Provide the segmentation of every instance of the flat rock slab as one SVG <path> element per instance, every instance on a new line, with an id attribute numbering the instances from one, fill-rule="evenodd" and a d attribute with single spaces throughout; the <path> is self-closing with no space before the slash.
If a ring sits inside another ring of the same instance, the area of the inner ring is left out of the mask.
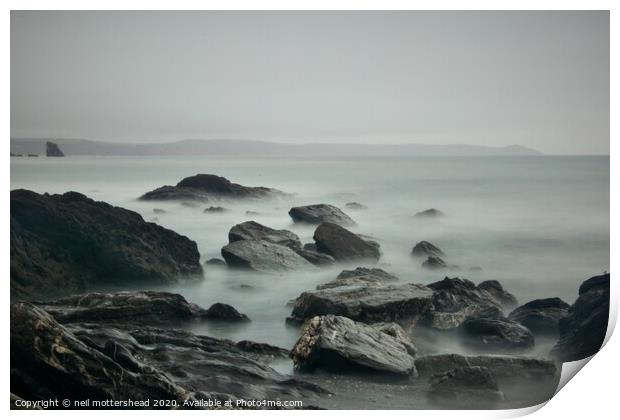
<path id="1" fill-rule="evenodd" d="M 325 222 L 333 223 L 344 226 L 351 226 L 355 225 L 355 221 L 337 207 L 327 204 L 316 204 L 312 205 L 294 207 L 289 210 L 289 214 L 295 223 L 319 224 Z"/>
<path id="2" fill-rule="evenodd" d="M 355 322 L 345 317 L 326 315 L 312 318 L 305 326 L 299 339 L 291 352 L 291 357 L 294 362 L 295 368 L 299 370 L 312 370 L 318 368 L 330 371 L 343 372 L 370 372 L 406 376 L 415 375 L 414 359 L 404 345 L 394 336 L 384 333 L 378 328 Z"/>
<path id="3" fill-rule="evenodd" d="M 316 244 L 317 251 L 331 255 L 337 261 L 375 261 L 379 260 L 381 254 L 379 248 L 376 243 L 370 242 L 363 239 L 354 233 L 334 223 L 323 223 L 315 230 L 313 238 Z"/>
<path id="4" fill-rule="evenodd" d="M 255 271 L 268 273 L 301 270 L 312 270 L 316 268 L 312 264 L 288 247 L 261 240 L 243 240 L 233 242 L 223 247 L 221 251 L 223 257 L 229 267 L 233 267 L 246 269 L 250 269 Z"/>
<path id="5" fill-rule="evenodd" d="M 371 323 L 375 322 L 416 321 L 422 316 L 429 311 L 432 306 L 432 290 L 422 285 L 410 284 L 395 286 L 344 286 L 304 292 L 296 300 L 289 320 L 300 322 L 318 315 L 326 315 L 330 314 L 344 316 L 354 320 Z"/>
<path id="6" fill-rule="evenodd" d="M 262 240 L 291 248 L 291 249 L 298 250 L 302 247 L 299 237 L 294 233 L 288 230 L 277 230 L 253 221 L 247 221 L 236 225 L 231 228 L 228 235 L 229 241 L 230 243 L 242 240 Z"/>

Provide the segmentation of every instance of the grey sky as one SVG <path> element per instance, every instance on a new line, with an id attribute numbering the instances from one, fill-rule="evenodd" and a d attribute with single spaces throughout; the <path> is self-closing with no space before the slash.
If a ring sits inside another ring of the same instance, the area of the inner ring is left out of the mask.
<path id="1" fill-rule="evenodd" d="M 601 12 L 264 12 L 13 12 L 11 16 L 11 136 L 16 137 L 74 137 L 116 141 L 166 141 L 190 138 L 243 138 L 286 142 L 465 143 L 488 145 L 522 144 L 549 153 L 609 153 L 609 13 Z"/>

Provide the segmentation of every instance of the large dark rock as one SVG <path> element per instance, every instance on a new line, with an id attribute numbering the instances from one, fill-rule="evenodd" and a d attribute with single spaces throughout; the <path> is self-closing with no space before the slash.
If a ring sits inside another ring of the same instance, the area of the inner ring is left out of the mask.
<path id="1" fill-rule="evenodd" d="M 350 226 L 355 225 L 355 222 L 346 214 L 336 207 L 328 204 L 317 204 L 313 205 L 294 207 L 289 210 L 289 214 L 293 221 L 297 223 L 319 224 L 326 222 L 337 224 L 343 226 Z"/>
<path id="2" fill-rule="evenodd" d="M 433 309 L 425 319 L 427 325 L 433 328 L 444 330 L 456 328 L 460 325 L 469 317 L 475 317 L 488 316 L 495 317 L 503 315 L 500 304 L 495 297 L 485 290 L 478 287 L 472 282 L 466 279 L 452 278 L 447 277 L 440 281 L 426 285 L 433 291 Z"/>
<path id="3" fill-rule="evenodd" d="M 379 249 L 375 245 L 368 242 L 357 235 L 338 225 L 333 223 L 321 223 L 314 232 L 314 238 L 318 251 L 324 253 L 331 255 L 336 261 L 347 261 L 364 260 L 377 261 L 381 254 Z"/>
<path id="4" fill-rule="evenodd" d="M 199 174 L 182 179 L 176 186 L 164 186 L 146 193 L 138 199 L 143 200 L 197 200 L 201 201 L 216 200 L 257 199 L 261 199 L 283 197 L 288 195 L 276 189 L 261 187 L 249 187 L 234 183 L 223 177 L 209 174 Z"/>
<path id="5" fill-rule="evenodd" d="M 318 368 L 329 371 L 344 372 L 376 372 L 386 374 L 409 376 L 415 374 L 414 358 L 410 355 L 406 347 L 395 337 L 370 326 L 356 322 L 344 317 L 328 315 L 315 317 L 305 324 L 300 337 L 291 352 L 291 357 L 294 362 L 295 368 L 299 370 L 311 370 Z"/>
<path id="6" fill-rule="evenodd" d="M 202 278 L 202 268 L 199 261 L 200 256 L 195 242 L 157 224 L 145 222 L 141 216 L 135 212 L 90 199 L 80 193 L 70 192 L 60 195 L 39 194 L 25 190 L 12 190 L 11 195 L 11 296 L 21 298 L 38 298 L 84 292 L 91 287 L 151 284 L 174 284 L 181 277 Z"/>
<path id="7" fill-rule="evenodd" d="M 315 267 L 305 259 L 288 247 L 269 242 L 262 240 L 243 240 L 230 243 L 222 248 L 221 253 L 226 262 L 229 267 L 248 269 L 261 272 L 270 273 L 283 271 L 304 270 L 314 269 Z"/>
<path id="8" fill-rule="evenodd" d="M 468 318 L 461 324 L 460 329 L 463 345 L 473 351 L 480 351 L 485 353 L 512 354 L 522 353 L 532 349 L 535 344 L 534 336 L 530 330 L 521 325 L 504 318 Z"/>
<path id="9" fill-rule="evenodd" d="M 253 221 L 246 221 L 231 228 L 228 235 L 229 241 L 230 243 L 242 240 L 262 240 L 284 246 L 288 247 L 294 250 L 300 250 L 302 246 L 299 237 L 294 233 L 288 230 L 276 230 Z"/>
<path id="10" fill-rule="evenodd" d="M 487 280 L 478 284 L 478 288 L 486 291 L 494 297 L 501 304 L 503 308 L 508 309 L 512 309 L 518 306 L 518 302 L 515 296 L 504 289 L 500 282 L 496 280 Z"/>
<path id="11" fill-rule="evenodd" d="M 452 268 L 452 267 L 447 264 L 442 258 L 435 256 L 430 256 L 422 263 L 422 267 L 431 270 L 440 270 Z"/>
<path id="12" fill-rule="evenodd" d="M 420 376 L 433 376 L 456 368 L 473 367 L 482 367 L 488 369 L 496 378 L 509 378 L 520 379 L 529 378 L 533 379 L 550 378 L 554 378 L 558 372 L 555 363 L 551 360 L 537 358 L 525 356 L 485 355 L 471 355 L 467 356 L 458 354 L 438 354 L 434 355 L 428 355 L 416 358 L 415 364 Z"/>
<path id="13" fill-rule="evenodd" d="M 508 318 L 513 321 L 525 326 L 535 334 L 540 335 L 559 335 L 559 321 L 567 316 L 570 307 L 567 303 L 556 297 L 556 298 L 539 299 L 531 301 L 517 308 L 509 314 Z"/>
<path id="14" fill-rule="evenodd" d="M 250 321 L 248 316 L 239 312 L 232 306 L 227 304 L 219 303 L 215 303 L 202 313 L 202 317 L 207 319 L 227 321 Z"/>
<path id="15" fill-rule="evenodd" d="M 321 388 L 278 373 L 267 365 L 268 361 L 276 355 L 270 345 L 269 355 L 265 354 L 263 346 L 250 343 L 238 344 L 230 341 L 211 338 L 177 330 L 169 330 L 138 325 L 120 327 L 115 325 L 76 323 L 60 324 L 48 313 L 29 303 L 11 304 L 11 392 L 25 400 L 63 399 L 78 400 L 151 401 L 151 409 L 154 400 L 175 400 L 180 408 L 200 407 L 199 402 L 204 400 L 225 401 L 229 399 L 264 400 L 305 400 L 319 396 L 325 392 Z"/>
<path id="16" fill-rule="evenodd" d="M 435 257 L 440 258 L 445 256 L 442 250 L 437 247 L 429 242 L 425 241 L 422 241 L 417 243 L 414 247 L 411 252 L 412 256 L 424 258 L 431 257 Z"/>
<path id="17" fill-rule="evenodd" d="M 395 322 L 414 323 L 432 308 L 432 291 L 422 285 L 406 284 L 397 286 L 369 286 L 357 285 L 326 288 L 302 293 L 295 301 L 291 316 L 288 321 L 300 322 L 318 315 L 325 315 L 330 314 L 342 316 L 358 321 L 370 323 L 377 322 Z"/>
<path id="18" fill-rule="evenodd" d="M 300 249 L 295 251 L 301 256 L 311 263 L 316 266 L 329 266 L 335 264 L 336 260 L 331 256 L 327 254 L 315 251 L 304 249 Z"/>
<path id="19" fill-rule="evenodd" d="M 63 157 L 65 156 L 57 144 L 49 141 L 47 142 L 46 143 L 46 156 L 49 157 Z"/>
<path id="20" fill-rule="evenodd" d="M 604 274 L 587 279 L 579 288 L 579 297 L 570 308 L 567 316 L 559 321 L 560 338 L 552 351 L 552 356 L 563 362 L 583 359 L 593 355 L 600 349 L 603 344 L 606 334 L 609 316 L 610 294 L 610 274 Z"/>
<path id="21" fill-rule="evenodd" d="M 481 367 L 461 367 L 433 376 L 430 380 L 430 384 L 429 397 L 433 399 L 439 399 L 452 405 L 457 406 L 467 406 L 503 400 L 505 395 L 500 391 L 495 376 L 487 368 Z"/>

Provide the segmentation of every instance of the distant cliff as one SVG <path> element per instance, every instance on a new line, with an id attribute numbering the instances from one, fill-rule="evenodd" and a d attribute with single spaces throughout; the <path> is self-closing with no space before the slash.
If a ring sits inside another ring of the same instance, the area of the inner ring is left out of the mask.
<path id="1" fill-rule="evenodd" d="M 124 143 L 104 142 L 79 139 L 54 139 L 54 142 L 70 155 L 117 156 L 217 155 L 285 156 L 353 157 L 372 156 L 524 156 L 541 155 L 538 151 L 518 145 L 513 145 L 502 147 L 483 146 L 464 144 L 365 144 L 319 143 L 292 144 L 245 140 L 185 140 L 168 143 Z M 17 154 L 40 153 L 44 147 L 45 139 L 15 139 L 11 138 L 11 152 Z"/>

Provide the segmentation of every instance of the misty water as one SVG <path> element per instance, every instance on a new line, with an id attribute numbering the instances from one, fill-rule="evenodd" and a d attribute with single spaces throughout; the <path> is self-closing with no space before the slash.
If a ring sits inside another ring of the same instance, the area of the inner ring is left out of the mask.
<path id="1" fill-rule="evenodd" d="M 609 269 L 609 160 L 608 156 L 568 157 L 541 156 L 537 157 L 431 157 L 417 158 L 295 159 L 195 157 L 109 157 L 11 158 L 11 189 L 26 188 L 39 192 L 60 193 L 72 190 L 140 213 L 145 218 L 196 240 L 202 261 L 220 256 L 220 248 L 228 243 L 227 234 L 232 225 L 250 220 L 278 229 L 289 229 L 299 235 L 303 243 L 312 242 L 313 227 L 293 224 L 287 213 L 291 206 L 321 203 L 329 203 L 341 208 L 358 223 L 353 231 L 372 236 L 381 244 L 382 256 L 377 266 L 399 276 L 402 282 L 428 283 L 440 280 L 445 276 L 457 276 L 477 282 L 496 278 L 523 303 L 532 299 L 558 296 L 571 304 L 575 300 L 579 284 L 586 279 Z M 287 302 L 319 284 L 333 279 L 343 269 L 355 268 L 355 263 L 315 271 L 266 275 L 206 266 L 204 282 L 183 284 L 163 289 L 183 294 L 190 301 L 207 307 L 216 302 L 229 303 L 253 320 L 241 325 L 212 322 L 195 323 L 183 326 L 195 332 L 235 340 L 247 339 L 291 348 L 298 336 L 298 328 L 286 325 L 285 319 L 292 311 Z M 183 178 L 200 173 L 218 174 L 243 185 L 272 187 L 295 194 L 291 200 L 208 203 L 192 207 L 176 202 L 143 202 L 135 200 L 143 193 L 163 185 L 174 185 Z M 443 272 L 425 270 L 410 255 L 412 247 L 423 239 L 440 247 L 447 254 L 446 261 L 461 268 Z M 442 210 L 447 216 L 434 219 L 415 218 L 414 213 L 432 207 Z M 231 210 L 224 213 L 203 213 L 204 208 L 218 204 Z M 368 210 L 349 210 L 343 205 L 353 201 L 364 204 Z M 287 373 L 291 370 L 290 362 L 284 361 L 276 368 Z M 541 343 L 534 352 L 545 353 L 551 343 Z M 166 214 L 155 214 L 153 208 L 165 209 Z"/>

